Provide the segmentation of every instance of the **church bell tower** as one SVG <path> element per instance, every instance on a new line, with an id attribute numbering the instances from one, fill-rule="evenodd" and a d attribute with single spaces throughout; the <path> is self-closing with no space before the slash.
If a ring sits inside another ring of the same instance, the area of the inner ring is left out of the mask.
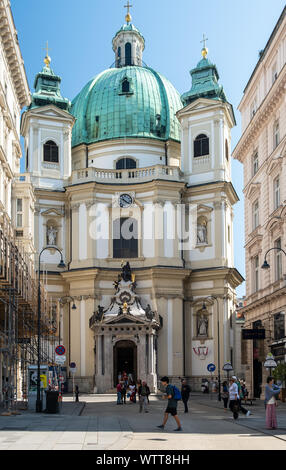
<path id="1" fill-rule="evenodd" d="M 50 66 L 51 60 L 47 52 L 44 61 L 45 65 L 40 73 L 37 74 L 34 85 L 35 91 L 32 95 L 32 100 L 30 106 L 23 115 L 21 125 L 21 133 L 25 140 L 26 166 L 26 172 L 30 173 L 31 180 L 36 188 L 55 189 L 61 189 L 65 180 L 71 176 L 71 137 L 72 129 L 75 119 L 69 112 L 71 105 L 69 100 L 62 97 L 60 88 L 61 78 L 54 73 Z"/>

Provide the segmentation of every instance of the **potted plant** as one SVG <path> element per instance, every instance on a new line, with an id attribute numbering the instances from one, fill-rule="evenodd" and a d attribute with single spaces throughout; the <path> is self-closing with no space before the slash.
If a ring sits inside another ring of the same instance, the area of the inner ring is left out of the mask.
<path id="1" fill-rule="evenodd" d="M 273 373 L 275 380 L 280 380 L 282 383 L 282 387 L 280 397 L 282 402 L 285 402 L 286 400 L 286 365 L 285 363 L 281 363 L 279 364 L 278 364 Z"/>

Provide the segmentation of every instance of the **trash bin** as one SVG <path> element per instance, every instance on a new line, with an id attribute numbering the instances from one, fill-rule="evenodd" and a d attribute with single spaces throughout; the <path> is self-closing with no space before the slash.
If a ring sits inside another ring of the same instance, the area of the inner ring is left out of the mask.
<path id="1" fill-rule="evenodd" d="M 46 408 L 45 412 L 48 413 L 58 413 L 59 411 L 59 401 L 58 403 L 59 392 L 57 391 L 49 390 L 47 391 L 46 392 Z"/>

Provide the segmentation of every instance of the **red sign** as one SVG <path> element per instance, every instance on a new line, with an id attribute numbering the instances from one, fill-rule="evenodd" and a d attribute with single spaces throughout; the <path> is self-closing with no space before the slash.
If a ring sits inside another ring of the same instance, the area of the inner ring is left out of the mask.
<path id="1" fill-rule="evenodd" d="M 64 355 L 65 353 L 65 347 L 62 345 L 60 345 L 56 347 L 55 350 L 56 354 L 59 355 Z"/>

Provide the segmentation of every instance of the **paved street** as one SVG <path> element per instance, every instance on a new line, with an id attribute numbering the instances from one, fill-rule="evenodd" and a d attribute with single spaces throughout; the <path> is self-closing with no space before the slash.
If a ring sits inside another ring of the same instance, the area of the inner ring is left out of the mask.
<path id="1" fill-rule="evenodd" d="M 233 421 L 231 413 L 223 411 L 221 404 L 207 396 L 198 394 L 192 396 L 190 414 L 183 414 L 183 404 L 179 404 L 180 417 L 182 422 L 183 432 L 174 434 L 175 424 L 174 420 L 170 417 L 164 432 L 155 427 L 162 422 L 162 417 L 166 402 L 155 396 L 151 397 L 149 412 L 140 414 L 138 404 L 117 405 L 115 395 L 90 395 L 82 396 L 79 404 L 73 403 L 71 397 L 65 397 L 61 414 L 54 415 L 42 414 L 37 414 L 25 411 L 20 415 L 4 417 L 0 415 L 0 450 L 142 450 L 286 450 L 286 404 L 279 403 L 277 411 L 279 428 L 275 431 L 269 431 L 265 429 L 264 407 L 262 402 L 248 407 L 253 414 L 248 418 L 242 415 L 237 422 Z"/>

